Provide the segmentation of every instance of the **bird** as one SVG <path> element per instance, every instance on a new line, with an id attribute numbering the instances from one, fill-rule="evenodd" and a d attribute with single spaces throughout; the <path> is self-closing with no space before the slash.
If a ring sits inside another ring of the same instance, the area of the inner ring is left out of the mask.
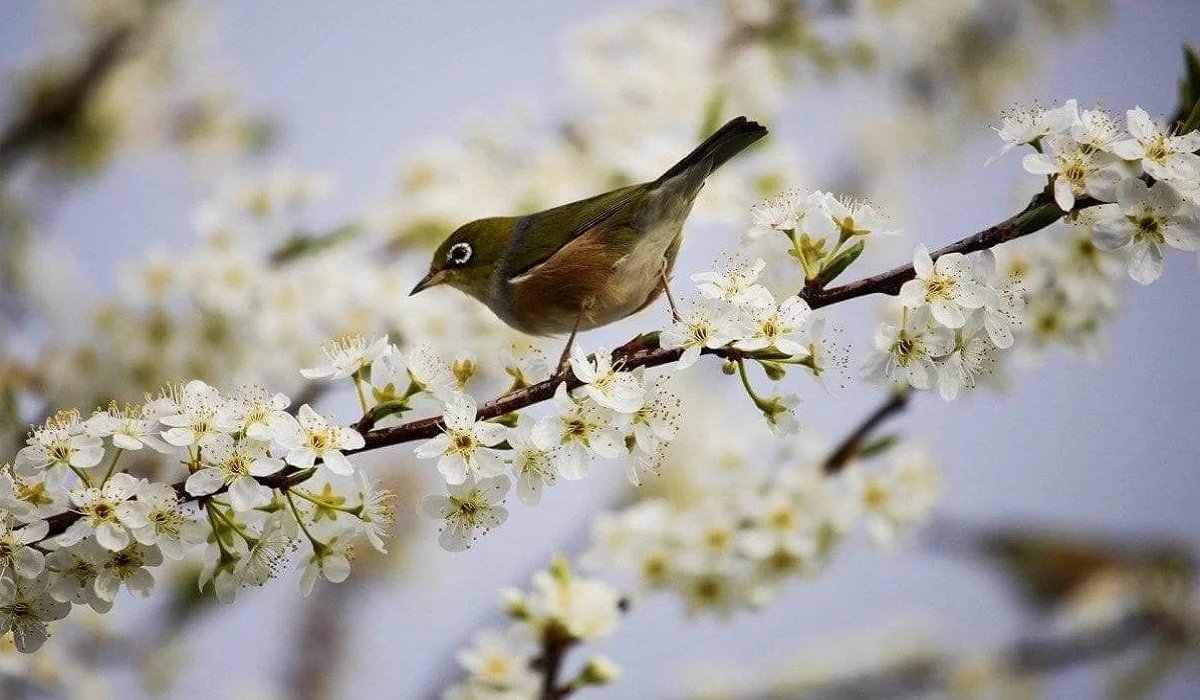
<path id="1" fill-rule="evenodd" d="M 413 288 L 409 296 L 439 285 L 448 285 L 483 303 L 504 323 L 525 334 L 544 337 L 570 334 L 560 363 L 562 367 L 577 333 L 611 324 L 638 312 L 666 293 L 674 317 L 679 317 L 667 286 L 681 245 L 683 226 L 705 181 L 712 172 L 769 133 L 763 126 L 741 115 L 727 122 L 655 180 L 627 186 L 531 214 L 483 218 L 464 224 L 450 234 L 435 251 L 427 274 Z"/>

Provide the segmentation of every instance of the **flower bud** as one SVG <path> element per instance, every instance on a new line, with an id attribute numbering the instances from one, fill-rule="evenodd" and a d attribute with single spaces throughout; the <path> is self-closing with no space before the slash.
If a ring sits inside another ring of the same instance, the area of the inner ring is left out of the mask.
<path id="1" fill-rule="evenodd" d="M 580 686 L 602 686 L 616 682 L 621 678 L 623 671 L 616 663 L 606 656 L 600 654 L 590 659 L 584 667 L 573 685 Z"/>

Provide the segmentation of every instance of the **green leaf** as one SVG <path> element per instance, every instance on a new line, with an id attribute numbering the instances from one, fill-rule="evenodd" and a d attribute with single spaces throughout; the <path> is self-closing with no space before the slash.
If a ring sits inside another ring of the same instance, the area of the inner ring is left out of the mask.
<path id="1" fill-rule="evenodd" d="M 871 458 L 880 455 L 884 453 L 896 445 L 899 441 L 899 435 L 894 433 L 879 437 L 865 444 L 858 452 L 858 456 L 863 459 Z"/>
<path id="2" fill-rule="evenodd" d="M 820 287 L 827 285 L 844 272 L 849 266 L 855 262 L 865 249 L 865 242 L 861 240 L 854 245 L 840 253 L 823 266 L 815 282 Z"/>
<path id="3" fill-rule="evenodd" d="M 388 416 L 402 414 L 411 408 L 405 399 L 398 399 L 377 404 L 371 411 L 372 421 L 377 422 Z"/>
<path id="4" fill-rule="evenodd" d="M 1181 127 L 1179 133 L 1184 134 L 1200 129 L 1200 100 L 1194 103 L 1190 114 Z"/>
<path id="5" fill-rule="evenodd" d="M 289 238 L 283 245 L 272 254 L 271 261 L 276 265 L 285 265 L 307 256 L 327 250 L 354 239 L 361 233 L 362 229 L 357 223 L 351 223 L 339 227 L 324 235 L 309 235 L 298 233 Z"/>
<path id="6" fill-rule="evenodd" d="M 1200 57 L 1192 45 L 1184 45 L 1184 73 L 1180 85 L 1180 106 L 1185 109 L 1200 100 Z"/>
<path id="7" fill-rule="evenodd" d="M 776 362 L 758 360 L 768 378 L 773 381 L 778 381 L 784 378 L 787 370 L 786 366 Z"/>

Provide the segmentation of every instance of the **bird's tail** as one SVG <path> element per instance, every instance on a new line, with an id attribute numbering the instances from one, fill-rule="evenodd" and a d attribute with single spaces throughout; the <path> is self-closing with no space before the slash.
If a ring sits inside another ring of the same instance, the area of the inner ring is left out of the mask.
<path id="1" fill-rule="evenodd" d="M 705 175 L 715 170 L 736 155 L 767 134 L 768 130 L 756 122 L 750 121 L 743 115 L 731 120 L 711 135 L 684 158 L 673 166 L 660 177 L 659 181 L 666 181 L 690 169 L 694 166 L 706 161 L 710 163 Z"/>

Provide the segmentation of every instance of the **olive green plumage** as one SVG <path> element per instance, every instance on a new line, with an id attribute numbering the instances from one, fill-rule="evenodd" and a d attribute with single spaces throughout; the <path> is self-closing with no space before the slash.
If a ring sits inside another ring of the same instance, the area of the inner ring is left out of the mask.
<path id="1" fill-rule="evenodd" d="M 707 175 L 767 133 L 766 128 L 740 117 L 731 120 L 656 180 L 622 188 L 524 216 L 484 218 L 464 225 L 452 233 L 435 251 L 428 275 L 414 288 L 413 293 L 442 283 L 452 286 L 484 303 L 511 327 L 535 335 L 553 335 L 594 328 L 619 320 L 645 307 L 662 293 L 680 245 L 682 226 Z"/>

